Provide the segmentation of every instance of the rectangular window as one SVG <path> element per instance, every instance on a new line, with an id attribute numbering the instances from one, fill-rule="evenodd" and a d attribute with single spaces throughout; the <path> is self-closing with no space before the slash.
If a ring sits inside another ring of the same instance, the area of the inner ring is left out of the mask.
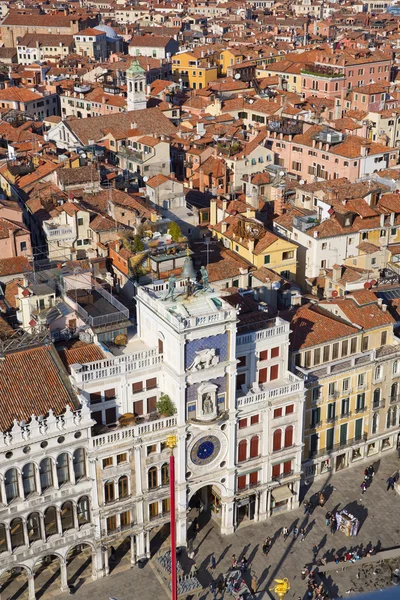
<path id="1" fill-rule="evenodd" d="M 363 393 L 357 395 L 356 406 L 356 410 L 359 411 L 363 411 L 365 407 L 365 393 Z"/>
<path id="2" fill-rule="evenodd" d="M 350 399 L 348 398 L 344 398 L 346 399 L 342 399 L 341 408 L 341 415 L 342 417 L 348 415 L 349 413 Z"/>
<path id="3" fill-rule="evenodd" d="M 121 528 L 124 528 L 129 527 L 129 526 L 131 522 L 131 518 L 130 511 L 126 511 L 120 514 L 120 520 Z"/>
<path id="4" fill-rule="evenodd" d="M 237 486 L 238 490 L 245 489 L 246 485 L 246 477 L 245 475 L 243 476 L 238 476 L 237 479 Z"/>
<path id="5" fill-rule="evenodd" d="M 361 440 L 362 436 L 363 424 L 363 419 L 361 418 L 362 419 L 357 419 L 355 422 L 355 436 L 354 434 L 355 440 Z"/>
<path id="6" fill-rule="evenodd" d="M 268 350 L 264 350 L 260 352 L 260 361 L 267 360 L 268 360 Z"/>
<path id="7" fill-rule="evenodd" d="M 338 358 L 339 354 L 339 343 L 334 343 L 332 347 L 332 360 L 334 360 Z"/>
<path id="8" fill-rule="evenodd" d="M 382 346 L 386 345 L 387 341 L 387 331 L 383 331 L 381 334 L 381 346 Z"/>
<path id="9" fill-rule="evenodd" d="M 264 258 L 264 264 L 269 264 L 270 262 L 270 255 L 265 255 Z"/>
<path id="10" fill-rule="evenodd" d="M 324 363 L 329 361 L 330 357 L 330 346 L 325 346 L 323 349 L 323 361 Z"/>
<path id="11" fill-rule="evenodd" d="M 107 532 L 109 533 L 115 531 L 117 528 L 117 522 L 116 515 L 113 515 L 107 518 Z"/>
<path id="12" fill-rule="evenodd" d="M 141 416 L 144 414 L 143 411 L 143 400 L 141 400 L 133 403 L 133 412 L 135 416 Z"/>
<path id="13" fill-rule="evenodd" d="M 152 444 L 147 446 L 146 451 L 147 456 L 151 455 L 152 454 L 157 452 L 157 446 L 156 444 Z"/>
<path id="14" fill-rule="evenodd" d="M 170 511 L 170 498 L 166 498 L 162 500 L 162 513 L 165 514 L 169 513 Z"/>
<path id="15" fill-rule="evenodd" d="M 102 462 L 103 468 L 111 467 L 113 464 L 113 457 L 105 457 Z"/>
<path id="16" fill-rule="evenodd" d="M 246 356 L 242 356 L 237 358 L 238 362 L 237 367 L 242 367 L 246 366 Z"/>
<path id="17" fill-rule="evenodd" d="M 357 383 L 358 387 L 363 387 L 365 384 L 365 375 L 366 374 L 362 373 L 358 375 Z"/>
<path id="18" fill-rule="evenodd" d="M 348 354 L 348 340 L 344 340 L 342 343 L 342 357 L 347 356 Z"/>
<path id="19" fill-rule="evenodd" d="M 279 373 L 279 365 L 272 365 L 270 371 L 270 381 L 272 381 L 278 379 Z"/>
<path id="20" fill-rule="evenodd" d="M 341 445 L 345 445 L 347 442 L 347 435 L 348 425 L 349 424 L 345 423 L 341 425 L 340 430 L 340 443 Z"/>
<path id="21" fill-rule="evenodd" d="M 143 382 L 134 382 L 132 386 L 132 392 L 134 393 L 141 392 L 143 389 Z"/>
<path id="22" fill-rule="evenodd" d="M 279 356 L 279 347 L 274 347 L 273 349 L 272 347 L 271 354 L 271 358 L 275 358 Z"/>
<path id="23" fill-rule="evenodd" d="M 347 393 L 350 388 L 350 379 L 348 378 L 344 378 L 342 384 L 342 389 L 343 393 Z"/>
<path id="24" fill-rule="evenodd" d="M 150 519 L 156 518 L 157 517 L 159 513 L 158 502 L 154 502 L 149 505 L 149 515 Z"/>
<path id="25" fill-rule="evenodd" d="M 268 369 L 266 368 L 264 368 L 259 370 L 259 374 L 258 381 L 260 384 L 265 383 L 267 382 L 268 374 Z"/>
<path id="26" fill-rule="evenodd" d="M 117 455 L 117 464 L 121 464 L 122 463 L 127 462 L 127 453 L 122 453 Z"/>
<path id="27" fill-rule="evenodd" d="M 115 423 L 117 419 L 116 414 L 116 409 L 115 407 L 111 407 L 113 408 L 106 409 L 105 414 L 106 412 L 106 424 L 113 424 Z"/>
<path id="28" fill-rule="evenodd" d="M 236 390 L 240 391 L 242 389 L 242 385 L 245 385 L 246 381 L 246 375 L 244 374 L 238 374 L 236 378 Z"/>
<path id="29" fill-rule="evenodd" d="M 105 390 L 104 394 L 105 398 L 105 400 L 110 400 L 115 399 L 116 395 L 115 393 L 115 389 L 113 388 L 108 390 Z"/>
<path id="30" fill-rule="evenodd" d="M 259 474 L 258 471 L 257 471 L 250 473 L 249 481 L 250 485 L 254 485 L 253 486 L 258 484 L 258 478 Z"/>
<path id="31" fill-rule="evenodd" d="M 285 409 L 285 413 L 286 415 L 293 414 L 294 410 L 294 406 L 292 403 L 291 405 L 287 405 Z"/>
<path id="32" fill-rule="evenodd" d="M 304 357 L 305 357 L 305 361 L 304 363 L 306 368 L 309 368 L 311 365 L 311 353 L 310 351 L 306 351 Z"/>
<path id="33" fill-rule="evenodd" d="M 274 411 L 273 418 L 278 418 L 282 416 L 283 412 L 283 411 L 282 407 L 278 408 L 275 408 Z"/>
<path id="34" fill-rule="evenodd" d="M 251 418 L 251 425 L 253 425 L 259 423 L 259 415 L 253 415 Z"/>
<path id="35" fill-rule="evenodd" d="M 243 418 L 245 419 L 240 419 L 239 422 L 239 429 L 247 428 L 248 424 L 247 418 Z"/>
<path id="36" fill-rule="evenodd" d="M 272 466 L 272 478 L 279 478 L 280 476 L 281 468 L 281 464 L 277 464 Z"/>
<path id="37" fill-rule="evenodd" d="M 328 395 L 331 397 L 335 396 L 336 390 L 336 382 L 330 382 L 328 388 Z"/>
<path id="38" fill-rule="evenodd" d="M 311 427 L 314 428 L 319 422 L 320 424 L 320 409 L 319 407 L 311 410 Z"/>
<path id="39" fill-rule="evenodd" d="M 157 387 L 157 378 L 152 378 L 146 381 L 146 389 L 149 390 L 153 389 Z"/>
<path id="40" fill-rule="evenodd" d="M 336 415 L 336 403 L 334 402 L 328 404 L 327 417 L 329 419 L 334 419 Z"/>
<path id="41" fill-rule="evenodd" d="M 314 351 L 314 365 L 319 365 L 320 363 L 321 354 L 320 352 L 320 348 L 316 348 Z"/>
<path id="42" fill-rule="evenodd" d="M 357 352 L 357 338 L 352 338 L 351 341 L 351 354 L 353 354 Z"/>
<path id="43" fill-rule="evenodd" d="M 368 336 L 364 336 L 362 339 L 362 350 L 363 352 L 368 350 L 369 344 L 369 338 Z"/>
<path id="44" fill-rule="evenodd" d="M 101 403 L 102 399 L 102 397 L 101 392 L 90 393 L 90 404 L 96 404 Z"/>
<path id="45" fill-rule="evenodd" d="M 156 396 L 152 396 L 152 397 L 147 398 L 147 414 L 153 413 L 156 412 L 157 408 L 157 398 Z"/>
<path id="46" fill-rule="evenodd" d="M 334 428 L 333 428 L 326 430 L 326 450 L 331 450 L 333 449 L 334 441 Z"/>

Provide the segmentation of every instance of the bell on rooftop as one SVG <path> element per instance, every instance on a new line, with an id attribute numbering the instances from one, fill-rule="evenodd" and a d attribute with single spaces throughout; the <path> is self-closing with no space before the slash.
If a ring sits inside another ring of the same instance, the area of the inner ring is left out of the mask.
<path id="1" fill-rule="evenodd" d="M 184 279 L 190 279 L 195 280 L 197 275 L 195 270 L 193 264 L 191 256 L 187 255 L 185 259 L 182 271 L 181 276 Z"/>

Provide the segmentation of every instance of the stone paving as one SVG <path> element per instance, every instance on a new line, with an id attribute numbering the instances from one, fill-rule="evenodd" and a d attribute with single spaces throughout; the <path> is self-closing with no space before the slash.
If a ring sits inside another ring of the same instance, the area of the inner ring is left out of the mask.
<path id="1" fill-rule="evenodd" d="M 212 600 L 207 585 L 229 569 L 232 555 L 246 556 L 249 562 L 249 570 L 254 571 L 258 579 L 257 595 L 259 599 L 276 597 L 269 590 L 275 578 L 288 577 L 292 587 L 286 598 L 304 598 L 307 586 L 300 576 L 303 565 L 312 563 L 314 544 L 319 546 L 318 558 L 331 558 L 336 551 L 371 543 L 385 549 L 400 546 L 400 496 L 394 491 L 386 491 L 386 479 L 400 467 L 397 453 L 390 452 L 374 462 L 376 473 L 372 484 L 365 494 L 361 495 L 360 485 L 363 479 L 363 472 L 368 463 L 362 463 L 332 476 L 328 474 L 305 488 L 306 498 L 323 489 L 327 498 L 324 508 L 317 507 L 310 516 L 305 516 L 303 508 L 274 516 L 268 522 L 243 524 L 232 536 L 221 536 L 217 525 L 211 520 L 204 524 L 194 542 L 195 560 L 199 570 L 199 579 L 206 588 L 200 599 Z M 142 570 L 137 567 L 129 568 L 127 564 L 122 562 L 112 575 L 94 582 L 80 580 L 80 585 L 74 594 L 77 600 L 86 600 L 88 596 L 103 600 L 114 597 L 119 600 L 146 599 L 161 599 L 167 596 L 167 588 L 156 573 L 153 559 Z M 346 507 L 361 520 L 361 527 L 357 537 L 349 538 L 338 531 L 332 536 L 325 524 L 325 514 L 327 510 L 338 510 Z M 343 572 L 341 567 L 329 574 L 328 583 L 333 596 L 343 596 L 350 587 L 356 572 L 347 569 Z M 292 533 L 285 543 L 280 533 L 283 527 L 307 527 L 307 535 L 304 542 L 294 541 Z M 262 542 L 268 535 L 275 541 L 267 558 L 262 553 Z M 4 592 L 1 600 L 23 600 L 23 595 L 19 598 L 17 594 L 10 595 Z M 210 556 L 213 551 L 218 562 L 214 573 L 210 569 Z M 68 595 L 58 594 L 57 599 L 66 600 Z"/>

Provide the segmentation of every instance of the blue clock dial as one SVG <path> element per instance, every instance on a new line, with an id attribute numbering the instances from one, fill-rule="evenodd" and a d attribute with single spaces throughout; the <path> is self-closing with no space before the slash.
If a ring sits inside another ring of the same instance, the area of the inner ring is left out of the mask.
<path id="1" fill-rule="evenodd" d="M 210 435 L 202 438 L 195 443 L 192 449 L 190 454 L 191 460 L 194 464 L 199 465 L 206 465 L 213 461 L 219 454 L 221 445 L 219 440 L 216 436 Z"/>

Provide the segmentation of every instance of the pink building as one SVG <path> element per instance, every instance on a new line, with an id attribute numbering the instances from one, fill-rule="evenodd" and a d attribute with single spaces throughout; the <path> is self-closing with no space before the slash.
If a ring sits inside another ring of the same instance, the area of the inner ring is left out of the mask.
<path id="1" fill-rule="evenodd" d="M 308 95 L 324 98 L 332 99 L 339 95 L 340 95 L 346 84 L 344 75 L 337 70 L 329 67 L 325 67 L 318 65 L 306 65 L 301 72 L 302 92 Z"/>
<path id="2" fill-rule="evenodd" d="M 347 50 L 347 52 L 325 53 L 316 58 L 315 63 L 320 65 L 332 67 L 344 74 L 348 88 L 351 89 L 369 84 L 370 83 L 389 82 L 392 60 L 390 56 L 379 50 L 372 52 L 366 49 L 354 51 Z"/>
<path id="3" fill-rule="evenodd" d="M 32 252 L 30 235 L 29 231 L 22 223 L 14 222 L 3 217 L 0 217 L 0 254 L 1 258 L 12 258 L 18 256 L 23 256 L 32 257 Z"/>

